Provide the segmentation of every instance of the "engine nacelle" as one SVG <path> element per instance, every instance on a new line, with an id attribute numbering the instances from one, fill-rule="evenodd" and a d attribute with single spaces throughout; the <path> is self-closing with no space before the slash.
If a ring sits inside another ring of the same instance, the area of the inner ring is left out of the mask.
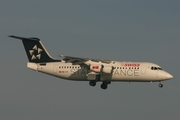
<path id="1" fill-rule="evenodd" d="M 101 72 L 109 74 L 111 74 L 113 69 L 112 66 L 104 65 L 91 65 L 90 67 L 90 71 L 91 69 L 92 71 L 100 73 Z"/>
<path id="2" fill-rule="evenodd" d="M 91 65 L 90 67 L 90 71 L 91 70 L 95 72 L 101 72 L 102 66 L 103 65 Z"/>
<path id="3" fill-rule="evenodd" d="M 102 72 L 109 74 L 111 74 L 113 69 L 112 66 L 103 65 L 102 68 Z"/>

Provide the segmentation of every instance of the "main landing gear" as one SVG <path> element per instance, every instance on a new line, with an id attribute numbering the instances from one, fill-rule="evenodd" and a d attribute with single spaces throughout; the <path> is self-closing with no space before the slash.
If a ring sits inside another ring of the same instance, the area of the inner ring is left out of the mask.
<path id="1" fill-rule="evenodd" d="M 96 81 L 95 80 L 91 80 L 90 82 L 89 80 L 89 85 L 92 86 L 96 86 Z"/>
<path id="2" fill-rule="evenodd" d="M 92 86 L 96 86 L 96 82 L 100 81 L 100 75 L 96 75 L 96 80 L 93 80 L 89 81 L 89 85 Z M 105 90 L 106 88 L 107 90 L 108 84 L 112 83 L 109 81 L 103 81 L 100 87 Z"/>
<path id="3" fill-rule="evenodd" d="M 97 75 L 96 76 L 95 80 L 93 80 L 89 81 L 89 85 L 92 86 L 96 86 L 96 82 L 100 81 L 100 75 L 99 74 Z"/>
<path id="4" fill-rule="evenodd" d="M 161 88 L 163 87 L 163 83 L 162 85 L 161 80 L 158 86 Z"/>
<path id="5" fill-rule="evenodd" d="M 111 82 L 109 81 L 104 81 L 103 83 L 102 81 L 101 88 L 105 90 L 106 88 L 107 90 L 108 84 L 111 84 Z"/>

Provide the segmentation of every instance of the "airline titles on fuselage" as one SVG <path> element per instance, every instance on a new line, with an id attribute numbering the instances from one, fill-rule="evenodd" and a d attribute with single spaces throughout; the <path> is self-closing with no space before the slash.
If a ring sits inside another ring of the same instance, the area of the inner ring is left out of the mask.
<path id="1" fill-rule="evenodd" d="M 124 64 L 124 63 L 119 66 L 114 67 L 114 69 L 112 73 L 113 76 L 139 76 L 139 72 L 140 74 L 139 70 L 140 64 L 138 63 L 126 63 Z M 76 67 L 68 66 L 64 67 L 66 66 L 63 66 L 59 67 L 59 74 L 68 74 L 70 73 L 72 75 L 86 75 L 90 72 L 89 71 L 86 67 Z M 103 73 L 101 74 L 106 75 L 107 75 L 109 74 Z"/>

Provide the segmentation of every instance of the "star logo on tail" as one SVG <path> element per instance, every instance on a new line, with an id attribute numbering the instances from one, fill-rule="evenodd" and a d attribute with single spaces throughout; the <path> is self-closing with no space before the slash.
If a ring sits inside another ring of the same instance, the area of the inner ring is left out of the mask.
<path id="1" fill-rule="evenodd" d="M 44 51 L 36 46 L 38 45 L 36 45 L 30 50 L 29 51 L 30 55 L 32 56 L 31 59 L 32 60 L 39 59 L 40 61 L 41 56 L 41 52 Z"/>

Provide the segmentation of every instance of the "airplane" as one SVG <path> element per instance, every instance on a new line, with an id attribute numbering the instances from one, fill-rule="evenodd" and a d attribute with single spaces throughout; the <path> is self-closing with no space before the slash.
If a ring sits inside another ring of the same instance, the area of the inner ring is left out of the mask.
<path id="1" fill-rule="evenodd" d="M 103 82 L 101 83 L 100 87 L 105 90 L 111 82 L 159 82 L 158 86 L 161 88 L 163 87 L 162 81 L 168 80 L 173 78 L 173 76 L 169 73 L 165 71 L 158 65 L 153 63 L 147 62 L 122 62 L 110 60 L 95 59 L 85 58 L 74 57 L 61 55 L 62 59 L 58 60 L 50 56 L 50 55 L 44 46 L 39 38 L 32 37 L 28 38 L 11 35 L 10 37 L 22 40 L 29 62 L 27 62 L 27 67 L 35 71 L 41 72 L 49 75 L 68 80 L 79 81 L 88 81 L 90 86 L 96 86 L 97 81 L 98 82 Z"/>

